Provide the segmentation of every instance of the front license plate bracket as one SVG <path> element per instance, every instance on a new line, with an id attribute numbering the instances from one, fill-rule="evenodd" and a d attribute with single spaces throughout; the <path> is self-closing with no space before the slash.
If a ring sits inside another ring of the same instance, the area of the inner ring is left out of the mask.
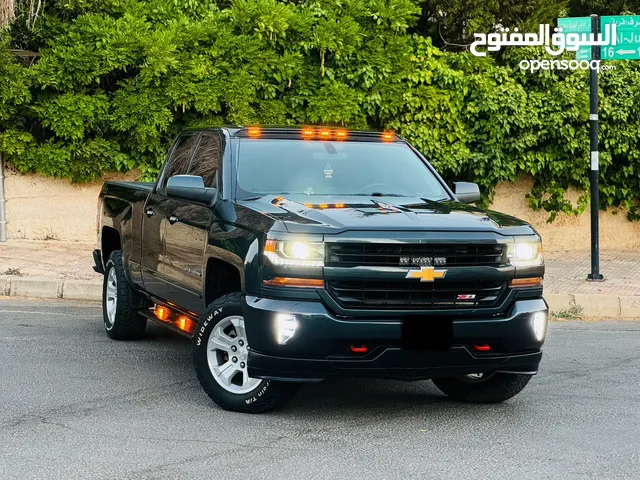
<path id="1" fill-rule="evenodd" d="M 453 323 L 452 318 L 448 317 L 436 316 L 432 317 L 428 316 L 404 317 L 402 325 L 402 347 L 411 350 L 437 350 L 441 351 L 451 349 L 453 342 Z"/>

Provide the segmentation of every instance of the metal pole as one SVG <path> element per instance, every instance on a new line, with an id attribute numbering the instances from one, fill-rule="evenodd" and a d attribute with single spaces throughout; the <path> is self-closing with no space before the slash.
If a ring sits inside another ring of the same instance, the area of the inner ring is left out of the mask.
<path id="1" fill-rule="evenodd" d="M 591 202 L 591 273 L 587 275 L 588 280 L 596 281 L 600 281 L 604 279 L 603 275 L 599 272 L 599 163 L 599 152 L 598 131 L 599 127 L 598 108 L 598 70 L 592 68 L 590 71 L 590 154 L 591 164 L 589 174 L 590 180 Z M 592 28 L 592 32 L 595 36 L 600 32 L 600 19 L 598 15 L 591 15 Z M 592 60 L 600 60 L 600 46 L 592 45 Z"/>
<path id="2" fill-rule="evenodd" d="M 3 157 L 0 151 L 0 242 L 6 242 L 6 216 L 5 205 L 4 182 L 4 162 Z"/>

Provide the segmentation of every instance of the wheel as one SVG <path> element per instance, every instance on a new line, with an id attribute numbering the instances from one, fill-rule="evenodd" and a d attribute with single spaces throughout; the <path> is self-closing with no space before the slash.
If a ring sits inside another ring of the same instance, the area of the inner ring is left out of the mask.
<path id="1" fill-rule="evenodd" d="M 125 276 L 122 260 L 122 254 L 120 250 L 112 252 L 106 264 L 105 269 L 103 288 L 103 318 L 106 331 L 110 338 L 118 340 L 133 340 L 142 338 L 146 325 L 146 319 L 138 314 L 139 310 L 144 307 L 145 301 L 135 292 L 131 288 Z"/>
<path id="2" fill-rule="evenodd" d="M 217 405 L 226 410 L 248 413 L 261 413 L 282 407 L 294 396 L 298 388 L 297 384 L 248 377 L 247 363 L 248 347 L 244 323 L 242 304 L 244 295 L 240 292 L 225 295 L 210 304 L 199 320 L 194 339 L 194 363 L 197 376 L 204 390 Z"/>
<path id="3" fill-rule="evenodd" d="M 533 375 L 491 372 L 456 376 L 454 377 L 437 378 L 432 380 L 435 385 L 444 393 L 455 400 L 472 403 L 497 403 L 502 402 L 518 394 L 528 383 Z"/>

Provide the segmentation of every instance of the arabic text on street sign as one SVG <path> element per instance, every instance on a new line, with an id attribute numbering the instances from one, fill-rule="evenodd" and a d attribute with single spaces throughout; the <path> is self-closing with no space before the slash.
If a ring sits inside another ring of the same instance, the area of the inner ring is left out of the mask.
<path id="1" fill-rule="evenodd" d="M 567 34 L 571 33 L 580 34 L 589 34 L 592 30 L 592 22 L 590 17 L 567 17 L 563 18 L 558 18 L 557 26 L 562 29 L 563 33 Z M 576 52 L 576 60 L 580 61 L 585 60 L 591 60 L 591 46 L 581 46 Z"/>
<path id="2" fill-rule="evenodd" d="M 616 46 L 605 46 L 601 47 L 601 58 L 605 60 L 627 60 L 640 59 L 640 16 L 634 15 L 629 15 L 625 16 L 605 16 L 601 17 L 601 29 L 608 25 L 616 25 Z"/>

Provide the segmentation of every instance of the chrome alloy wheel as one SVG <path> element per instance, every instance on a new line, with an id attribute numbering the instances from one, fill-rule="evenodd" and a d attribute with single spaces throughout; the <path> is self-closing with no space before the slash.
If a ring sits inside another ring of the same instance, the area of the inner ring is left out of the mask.
<path id="1" fill-rule="evenodd" d="M 221 320 L 213 329 L 209 337 L 207 348 L 207 359 L 210 370 L 217 383 L 226 390 L 235 394 L 243 394 L 249 392 L 257 387 L 262 380 L 248 377 L 247 365 L 248 349 L 243 316 L 230 316 Z"/>
<path id="2" fill-rule="evenodd" d="M 112 267 L 109 271 L 107 279 L 107 283 L 105 295 L 105 307 L 107 315 L 107 329 L 111 329 L 113 327 L 115 320 L 117 305 L 117 280 L 115 267 Z"/>

